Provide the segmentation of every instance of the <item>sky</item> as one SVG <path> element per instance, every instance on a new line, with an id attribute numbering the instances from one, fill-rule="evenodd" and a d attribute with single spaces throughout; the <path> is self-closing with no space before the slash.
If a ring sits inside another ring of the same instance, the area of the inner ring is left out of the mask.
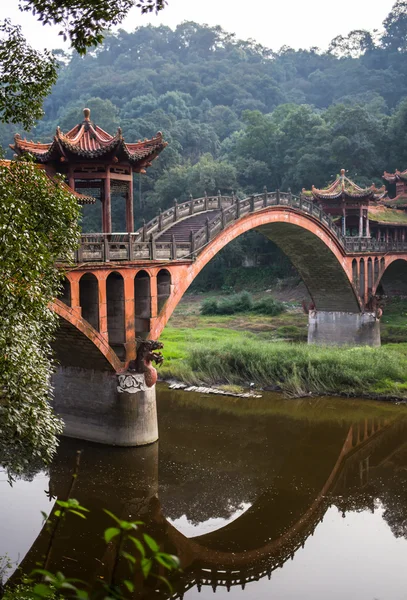
<path id="1" fill-rule="evenodd" d="M 315 46 L 325 50 L 336 35 L 345 35 L 350 31 L 355 29 L 380 30 L 384 19 L 390 11 L 395 0 L 343 0 L 339 3 L 329 0 L 258 0 L 251 2 L 247 0 L 168 0 L 168 4 L 164 11 L 156 15 L 141 15 L 139 9 L 133 8 L 121 26 L 128 31 L 134 30 L 137 26 L 149 23 L 156 25 L 164 24 L 173 28 L 182 21 L 190 20 L 211 25 L 221 25 L 226 31 L 235 33 L 238 37 L 244 39 L 250 38 L 275 51 L 285 45 L 295 48 L 307 48 Z M 12 22 L 21 24 L 24 35 L 36 49 L 65 47 L 58 33 L 59 29 L 54 26 L 43 26 L 30 14 L 18 11 L 19 0 L 0 0 L 0 19 L 10 18 Z"/>

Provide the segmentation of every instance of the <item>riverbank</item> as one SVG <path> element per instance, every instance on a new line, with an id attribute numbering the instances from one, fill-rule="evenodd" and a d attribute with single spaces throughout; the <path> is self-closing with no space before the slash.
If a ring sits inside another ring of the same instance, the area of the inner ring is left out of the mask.
<path id="1" fill-rule="evenodd" d="M 360 347 L 356 348 L 318 347 L 306 345 L 307 318 L 295 304 L 290 310 L 275 317 L 250 314 L 223 316 L 204 316 L 199 314 L 199 301 L 187 301 L 177 310 L 161 337 L 165 348 L 165 362 L 159 374 L 164 379 L 176 379 L 189 384 L 215 386 L 230 385 L 246 387 L 252 383 L 257 387 L 280 390 L 292 397 L 335 394 L 407 400 L 407 343 L 384 343 L 381 348 Z M 397 301 L 387 308 L 383 321 L 383 328 L 399 339 L 407 340 L 407 306 L 405 301 Z"/>

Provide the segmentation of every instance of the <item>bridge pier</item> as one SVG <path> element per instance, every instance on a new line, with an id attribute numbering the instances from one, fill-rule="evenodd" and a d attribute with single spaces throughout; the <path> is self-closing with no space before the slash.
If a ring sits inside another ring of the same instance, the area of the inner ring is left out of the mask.
<path id="1" fill-rule="evenodd" d="M 86 368 L 60 366 L 53 377 L 54 394 L 53 405 L 55 411 L 64 421 L 64 436 L 77 438 L 110 445 L 125 446 L 140 446 L 155 442 L 158 438 L 158 431 L 155 386 L 149 388 L 136 382 L 136 386 L 122 386 L 123 381 L 129 381 L 128 377 L 136 379 L 144 378 L 144 375 L 126 374 L 117 375 L 113 372 L 103 371 Z"/>
<path id="2" fill-rule="evenodd" d="M 330 312 L 326 311 L 314 311 L 309 311 L 308 340 L 309 344 L 329 345 L 372 346 L 376 347 L 381 345 L 380 334 L 380 320 L 376 318 L 376 314 L 371 312 L 358 313 L 354 313 L 334 311 Z"/>

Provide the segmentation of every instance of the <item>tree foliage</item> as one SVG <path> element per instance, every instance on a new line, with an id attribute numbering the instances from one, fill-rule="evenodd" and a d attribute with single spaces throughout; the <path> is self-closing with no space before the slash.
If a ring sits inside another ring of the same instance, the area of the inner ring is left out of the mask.
<path id="1" fill-rule="evenodd" d="M 61 423 L 53 414 L 48 401 L 52 390 L 50 381 L 53 364 L 51 358 L 50 340 L 57 324 L 57 318 L 48 308 L 49 301 L 58 295 L 61 275 L 55 267 L 57 257 L 67 258 L 76 246 L 79 232 L 77 227 L 78 207 L 76 198 L 59 183 L 51 181 L 42 170 L 27 162 L 15 162 L 8 165 L 0 165 L 0 289 L 0 428 L 0 462 L 12 476 L 32 470 L 50 460 L 56 448 L 57 434 L 61 433 Z"/>
<path id="2" fill-rule="evenodd" d="M 0 24 L 0 121 L 15 123 L 20 123 L 28 130 L 43 114 L 42 107 L 45 96 L 49 94 L 51 89 L 57 78 L 56 61 L 52 54 L 46 51 L 39 53 L 30 47 L 23 36 L 19 26 L 14 26 L 7 20 Z"/>
<path id="3" fill-rule="evenodd" d="M 73 48 L 77 50 L 79 54 L 85 54 L 89 46 L 95 46 L 103 41 L 103 32 L 111 26 L 121 23 L 132 7 L 137 6 L 143 12 L 159 11 L 164 8 L 165 0 L 20 0 L 20 6 L 23 10 L 32 12 L 43 24 L 53 24 L 62 26 L 60 33 L 64 39 L 69 38 Z"/>

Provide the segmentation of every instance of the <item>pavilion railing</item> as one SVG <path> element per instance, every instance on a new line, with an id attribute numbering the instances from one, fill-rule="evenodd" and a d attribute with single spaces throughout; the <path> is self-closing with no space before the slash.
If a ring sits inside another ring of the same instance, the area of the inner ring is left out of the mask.
<path id="1" fill-rule="evenodd" d="M 349 253 L 384 252 L 407 252 L 407 242 L 378 240 L 364 237 L 345 237 L 338 226 L 333 223 L 332 217 L 324 212 L 318 205 L 302 196 L 298 197 L 288 192 L 269 192 L 265 189 L 263 193 L 251 196 L 240 200 L 235 196 L 206 196 L 180 204 L 175 201 L 173 207 L 157 216 L 134 233 L 91 233 L 82 235 L 79 247 L 73 258 L 76 263 L 157 260 L 194 259 L 207 243 L 233 222 L 250 213 L 255 213 L 274 206 L 285 206 L 295 211 L 306 215 L 319 222 L 329 229 L 345 251 Z M 216 215 L 207 221 L 198 231 L 191 231 L 189 242 L 178 242 L 173 235 L 170 241 L 161 241 L 159 236 L 176 222 L 198 213 L 205 212 L 209 214 Z"/>

